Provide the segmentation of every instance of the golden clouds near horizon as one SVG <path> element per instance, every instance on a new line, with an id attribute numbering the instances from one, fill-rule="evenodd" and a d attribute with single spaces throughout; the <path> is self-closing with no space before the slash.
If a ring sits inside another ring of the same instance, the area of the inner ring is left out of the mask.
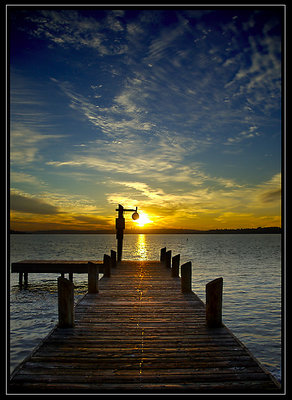
<path id="1" fill-rule="evenodd" d="M 196 229 L 200 230 L 234 228 L 247 228 L 281 226 L 281 174 L 276 174 L 270 180 L 254 186 L 232 185 L 223 186 L 220 182 L 216 185 L 191 187 L 189 191 L 175 190 L 170 187 L 159 185 L 156 181 L 152 184 L 140 182 L 123 182 L 112 186 L 112 191 L 106 194 L 106 201 L 102 207 L 93 197 L 67 195 L 59 193 L 46 193 L 32 195 L 20 191 L 12 190 L 10 196 L 11 218 L 11 229 L 18 230 L 38 230 L 61 229 L 89 230 L 102 229 L 113 230 L 116 216 L 115 209 L 118 203 L 127 207 L 137 207 L 140 217 L 136 222 L 132 221 L 131 216 L 125 215 L 128 229 L 142 228 L 181 229 Z"/>

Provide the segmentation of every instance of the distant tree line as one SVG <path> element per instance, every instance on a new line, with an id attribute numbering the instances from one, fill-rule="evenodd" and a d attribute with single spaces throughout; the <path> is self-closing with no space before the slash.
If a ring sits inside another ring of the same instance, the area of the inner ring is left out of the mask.
<path id="1" fill-rule="evenodd" d="M 140 233 L 149 234 L 275 234 L 282 233 L 282 229 L 279 227 L 259 227 L 257 228 L 248 228 L 226 229 L 201 230 L 185 229 L 152 229 L 148 228 L 140 229 L 126 229 L 125 233 L 132 234 Z M 53 230 L 31 231 L 22 231 L 10 230 L 11 234 L 70 234 L 111 234 L 115 233 L 115 230 Z"/>

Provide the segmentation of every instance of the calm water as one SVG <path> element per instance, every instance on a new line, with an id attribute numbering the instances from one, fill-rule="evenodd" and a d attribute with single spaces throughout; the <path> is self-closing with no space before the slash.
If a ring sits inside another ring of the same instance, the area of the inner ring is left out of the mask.
<path id="1" fill-rule="evenodd" d="M 193 270 L 192 281 L 192 289 L 205 303 L 205 286 L 207 282 L 221 276 L 224 280 L 223 305 L 223 321 L 277 379 L 281 380 L 281 235 L 264 235 L 240 234 L 230 235 L 219 234 L 211 235 L 139 235 L 131 234 L 124 237 L 123 259 L 159 259 L 161 248 L 165 246 L 173 251 L 172 255 L 181 253 L 181 263 L 192 261 Z M 10 323 L 11 331 L 10 336 L 11 370 L 44 338 L 57 322 L 57 274 L 30 274 L 28 289 L 18 290 L 18 274 L 11 274 L 10 291 Z M 10 261 L 12 262 L 28 259 L 91 259 L 102 260 L 104 252 L 109 254 L 111 249 L 116 249 L 115 235 L 10 235 L 11 244 Z M 75 275 L 75 302 L 87 291 L 87 275 Z"/>

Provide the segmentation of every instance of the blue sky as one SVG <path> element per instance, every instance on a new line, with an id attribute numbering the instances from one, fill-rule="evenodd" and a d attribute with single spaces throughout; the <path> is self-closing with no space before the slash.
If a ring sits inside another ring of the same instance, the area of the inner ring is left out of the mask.
<path id="1" fill-rule="evenodd" d="M 207 229 L 214 228 L 280 226 L 281 143 L 281 94 L 283 7 L 246 7 L 193 9 L 90 9 L 40 8 L 21 7 L 8 9 L 10 62 L 11 226 L 18 229 L 96 229 L 113 227 L 116 206 L 120 203 L 127 207 L 138 207 L 152 222 L 151 227 Z"/>

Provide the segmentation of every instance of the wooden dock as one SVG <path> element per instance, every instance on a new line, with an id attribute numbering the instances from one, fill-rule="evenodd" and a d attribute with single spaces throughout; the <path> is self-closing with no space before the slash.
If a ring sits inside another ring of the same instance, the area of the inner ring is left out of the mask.
<path id="1" fill-rule="evenodd" d="M 197 393 L 280 393 L 280 387 L 276 380 L 268 373 L 226 326 L 219 328 L 208 328 L 206 324 L 205 305 L 193 292 L 185 293 L 181 292 L 181 278 L 171 276 L 171 270 L 159 261 L 121 261 L 111 272 L 110 277 L 103 277 L 98 284 L 98 293 L 85 295 L 75 308 L 75 323 L 73 328 L 55 328 L 32 353 L 14 371 L 9 386 L 9 393 Z"/>

